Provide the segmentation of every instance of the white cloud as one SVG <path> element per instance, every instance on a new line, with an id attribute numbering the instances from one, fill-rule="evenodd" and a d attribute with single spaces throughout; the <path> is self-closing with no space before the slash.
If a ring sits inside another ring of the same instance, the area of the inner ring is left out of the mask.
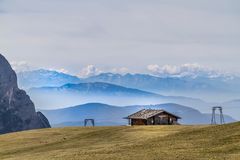
<path id="1" fill-rule="evenodd" d="M 102 71 L 94 66 L 95 65 L 89 65 L 87 66 L 81 70 L 79 74 L 77 75 L 80 77 L 88 77 L 100 74 L 101 72 L 102 74 Z"/>
<path id="2" fill-rule="evenodd" d="M 202 66 L 196 63 L 188 63 L 179 66 L 169 65 L 160 66 L 156 64 L 152 65 L 148 65 L 147 68 L 152 74 L 163 77 L 181 77 L 188 76 L 195 77 L 200 76 L 215 77 L 220 75 L 222 73 L 219 71 L 215 70 L 211 68 Z"/>
<path id="3" fill-rule="evenodd" d="M 53 71 L 61 72 L 62 73 L 69 74 L 69 71 L 67 69 L 63 68 L 52 68 L 38 67 L 31 65 L 27 62 L 25 61 L 14 61 L 10 62 L 10 63 L 14 71 L 18 73 L 20 72 L 29 71 L 35 70 L 42 69 Z"/>
<path id="4" fill-rule="evenodd" d="M 177 74 L 179 72 L 179 68 L 178 68 L 175 66 L 165 65 L 161 67 L 159 65 L 153 64 L 155 65 L 149 65 L 147 66 L 148 70 L 155 74 L 171 74 L 169 75 Z"/>
<path id="5" fill-rule="evenodd" d="M 120 67 L 122 68 L 113 68 L 111 71 L 111 72 L 120 74 L 124 74 L 129 73 L 129 69 L 125 67 Z"/>
<path id="6" fill-rule="evenodd" d="M 67 74 L 68 72 L 69 74 L 69 71 L 63 68 L 62 68 L 58 70 L 59 72 Z"/>
<path id="7" fill-rule="evenodd" d="M 92 76 L 98 75 L 102 73 L 109 73 L 124 74 L 129 73 L 129 69 L 125 67 L 115 68 L 102 69 L 101 67 L 101 69 L 96 67 L 93 65 L 89 65 L 81 69 L 80 74 L 79 72 L 78 76 L 84 78 Z"/>
<path id="8" fill-rule="evenodd" d="M 22 61 L 16 62 L 18 61 L 14 61 L 10 62 L 10 63 L 14 71 L 15 70 L 17 72 L 28 71 L 32 69 L 33 69 L 33 67 L 29 65 L 26 61 Z"/>
<path id="9" fill-rule="evenodd" d="M 55 71 L 66 74 L 69 74 L 69 71 L 67 69 L 63 68 L 58 69 L 54 68 L 48 68 L 50 69 L 46 68 L 46 70 Z"/>

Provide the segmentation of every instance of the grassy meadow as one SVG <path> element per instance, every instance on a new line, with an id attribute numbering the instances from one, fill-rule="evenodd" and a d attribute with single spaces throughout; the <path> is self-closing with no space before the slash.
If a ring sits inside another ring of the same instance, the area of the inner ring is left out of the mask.
<path id="1" fill-rule="evenodd" d="M 3 135 L 0 136 L 0 159 L 3 160 L 85 160 L 157 160 L 240 160 L 240 123 L 234 123 L 232 124 L 217 126 L 140 126 L 130 127 L 126 126 L 114 127 L 105 127 L 85 128 L 81 127 L 69 128 L 58 128 L 37 130 L 14 133 Z"/>

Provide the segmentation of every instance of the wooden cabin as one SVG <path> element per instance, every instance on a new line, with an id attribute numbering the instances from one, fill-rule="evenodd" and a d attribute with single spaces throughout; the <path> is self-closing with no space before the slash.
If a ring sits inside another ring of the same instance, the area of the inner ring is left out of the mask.
<path id="1" fill-rule="evenodd" d="M 144 109 L 133 114 L 128 116 L 129 117 L 125 118 L 129 120 L 129 125 L 179 125 L 178 120 L 182 118 L 166 111 L 162 110 Z"/>

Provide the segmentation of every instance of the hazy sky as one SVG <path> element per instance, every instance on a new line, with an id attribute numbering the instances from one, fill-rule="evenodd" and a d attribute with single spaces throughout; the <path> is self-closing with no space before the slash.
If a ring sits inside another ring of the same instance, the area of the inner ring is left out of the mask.
<path id="1" fill-rule="evenodd" d="M 0 52 L 4 54 L 10 61 L 20 62 L 24 61 L 34 66 L 59 69 L 63 68 L 72 72 L 79 72 L 81 68 L 87 65 L 92 64 L 102 69 L 117 68 L 123 67 L 135 72 L 140 72 L 145 71 L 148 65 L 156 64 L 161 66 L 166 64 L 175 65 L 179 65 L 187 63 L 198 63 L 202 65 L 234 72 L 240 70 L 240 0 L 120 0 L 0 0 Z"/>

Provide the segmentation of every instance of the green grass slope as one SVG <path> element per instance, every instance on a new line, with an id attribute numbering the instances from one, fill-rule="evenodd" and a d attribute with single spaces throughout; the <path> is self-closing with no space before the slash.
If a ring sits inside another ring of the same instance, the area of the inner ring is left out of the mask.
<path id="1" fill-rule="evenodd" d="M 125 127 L 114 127 L 78 128 L 71 128 L 49 129 L 29 131 L 3 135 L 0 136 L 0 159 L 15 160 L 88 160 L 100 160 L 104 159 L 109 160 L 123 160 L 127 159 L 132 160 L 199 160 L 220 160 L 224 159 L 229 160 L 240 160 L 240 123 L 218 126 L 147 126 Z"/>

